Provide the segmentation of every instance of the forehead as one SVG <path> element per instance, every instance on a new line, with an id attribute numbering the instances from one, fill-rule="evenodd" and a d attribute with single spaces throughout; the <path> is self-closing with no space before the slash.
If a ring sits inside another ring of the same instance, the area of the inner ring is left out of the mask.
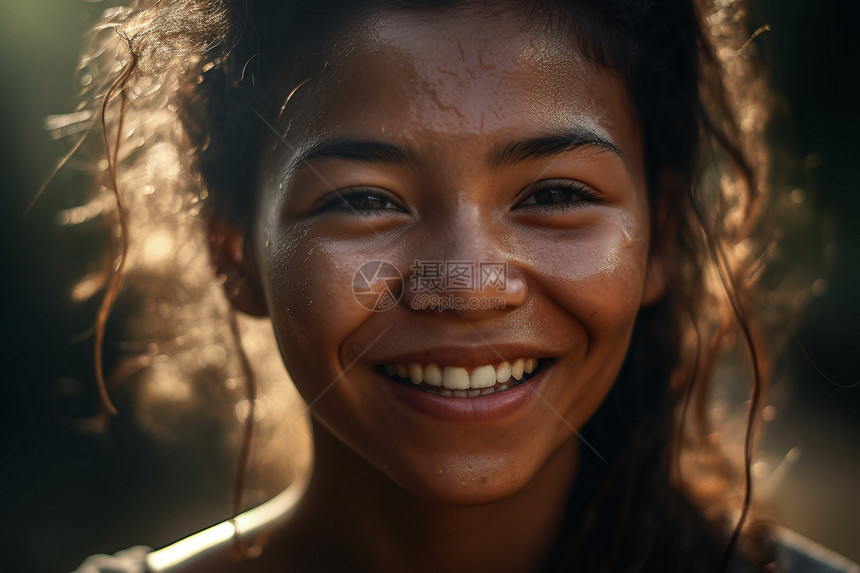
<path id="1" fill-rule="evenodd" d="M 327 137 L 351 137 L 408 143 L 415 147 L 455 148 L 464 145 L 484 146 L 493 144 L 493 138 L 557 130 L 588 130 L 615 145 L 636 161 L 639 143 L 638 122 L 621 78 L 584 58 L 575 46 L 576 42 L 564 32 L 567 27 L 531 17 L 510 7 L 470 6 L 419 10 L 392 9 L 362 19 L 344 34 L 331 52 L 324 69 L 301 89 L 293 113 L 286 112 L 281 124 L 291 123 L 291 149 L 298 152 Z"/>
<path id="2" fill-rule="evenodd" d="M 551 26 L 528 17 L 512 8 L 493 8 L 473 6 L 417 11 L 390 11 L 367 19 L 355 27 L 341 67 L 341 79 L 352 86 L 384 90 L 388 102 L 408 99 L 410 104 L 399 108 L 413 114 L 426 110 L 434 112 L 436 128 L 454 131 L 488 132 L 517 116 L 525 115 L 537 118 L 558 115 L 560 104 L 578 102 L 582 112 L 598 102 L 591 101 L 598 90 L 587 89 L 602 74 L 581 57 L 568 38 L 564 37 L 561 26 Z M 566 114 L 576 110 L 564 104 Z"/>

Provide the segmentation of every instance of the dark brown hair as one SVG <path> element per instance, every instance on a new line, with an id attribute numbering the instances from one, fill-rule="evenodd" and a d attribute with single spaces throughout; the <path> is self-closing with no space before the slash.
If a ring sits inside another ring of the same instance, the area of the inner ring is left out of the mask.
<path id="1" fill-rule="evenodd" d="M 582 433 L 606 458 L 586 455 L 569 503 L 568 515 L 548 568 L 600 571 L 707 571 L 727 568 L 745 525 L 752 495 L 750 473 L 756 417 L 767 377 L 767 365 L 752 292 L 762 256 L 756 245 L 768 158 L 760 141 L 764 120 L 761 81 L 745 51 L 742 7 L 720 5 L 706 12 L 694 0 L 537 0 L 482 3 L 518 8 L 546 26 L 561 26 L 588 59 L 615 70 L 625 82 L 642 125 L 654 241 L 670 245 L 675 258 L 665 261 L 670 278 L 668 292 L 657 304 L 640 312 L 625 365 L 612 391 Z M 107 88 L 99 111 L 109 159 L 107 170 L 122 224 L 119 276 L 126 257 L 128 236 L 119 199 L 138 190 L 123 187 L 116 175 L 122 166 L 123 122 L 131 102 L 140 114 L 164 101 L 183 124 L 173 140 L 187 151 L 184 170 L 202 177 L 193 188 L 213 207 L 250 223 L 258 160 L 285 93 L 322 65 L 336 37 L 362 16 L 383 9 L 437 10 L 468 3 L 441 0 L 297 1 L 268 0 L 176 1 L 141 1 L 110 23 L 125 38 L 126 58 Z M 721 357 L 735 345 L 745 349 L 751 369 L 751 395 L 741 480 L 740 515 L 729 528 L 729 513 L 704 514 L 704 505 L 719 499 L 728 512 L 738 480 L 710 436 L 706 406 L 707 392 Z M 101 388 L 100 345 L 109 311 L 119 289 L 118 278 L 111 280 L 99 318 L 96 357 Z M 743 559 L 760 570 L 770 559 L 763 539 L 751 534 Z M 251 414 L 237 480 L 239 487 L 247 462 Z M 253 376 L 238 344 L 249 395 L 254 394 Z M 146 86 L 168 84 L 174 88 L 156 100 Z M 691 450 L 704 462 L 698 471 L 682 463 Z"/>

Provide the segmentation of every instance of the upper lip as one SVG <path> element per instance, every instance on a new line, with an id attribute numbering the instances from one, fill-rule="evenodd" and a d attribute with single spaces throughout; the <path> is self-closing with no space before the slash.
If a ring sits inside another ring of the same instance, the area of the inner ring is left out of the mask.
<path id="1" fill-rule="evenodd" d="M 368 359 L 377 364 L 409 364 L 413 363 L 424 364 L 434 363 L 446 366 L 455 366 L 472 367 L 515 360 L 519 358 L 544 358 L 549 357 L 550 353 L 535 346 L 519 343 L 483 343 L 474 345 L 440 346 L 411 350 L 382 357 Z"/>

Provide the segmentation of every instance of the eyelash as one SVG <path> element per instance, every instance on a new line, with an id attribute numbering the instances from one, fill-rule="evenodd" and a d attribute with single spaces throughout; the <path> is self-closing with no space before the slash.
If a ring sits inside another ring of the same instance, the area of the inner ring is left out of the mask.
<path id="1" fill-rule="evenodd" d="M 359 214 L 363 216 L 384 214 L 389 211 L 407 212 L 378 189 L 368 187 L 360 187 L 341 191 L 337 191 L 322 199 L 315 212 L 329 211 L 342 212 L 349 214 Z M 372 198 L 376 201 L 382 203 L 382 208 L 359 207 L 350 203 L 351 200 Z"/>
<path id="2" fill-rule="evenodd" d="M 562 211 L 597 204 L 600 199 L 600 195 L 589 186 L 579 181 L 573 180 L 553 179 L 538 182 L 529 187 L 530 194 L 514 208 L 536 208 Z M 403 208 L 387 197 L 385 193 L 370 187 L 361 187 L 341 191 L 337 191 L 322 199 L 316 210 L 317 213 L 327 211 L 344 212 L 349 214 L 374 215 L 380 215 L 390 211 L 407 212 Z M 556 202 L 538 203 L 536 197 L 540 192 L 560 191 L 571 194 L 569 198 Z M 374 201 L 382 203 L 382 208 L 358 207 L 350 203 L 351 200 L 373 198 Z M 526 203 L 531 199 L 534 203 Z"/>
<path id="3" fill-rule="evenodd" d="M 537 182 L 529 188 L 530 194 L 514 208 L 535 208 L 555 210 L 565 210 L 579 208 L 600 203 L 600 195 L 591 187 L 579 181 L 573 180 L 554 179 Z M 564 193 L 570 193 L 570 197 L 563 201 L 544 203 L 538 203 L 536 198 L 537 194 L 548 191 L 560 191 Z M 527 203 L 528 200 L 534 200 L 534 203 Z"/>

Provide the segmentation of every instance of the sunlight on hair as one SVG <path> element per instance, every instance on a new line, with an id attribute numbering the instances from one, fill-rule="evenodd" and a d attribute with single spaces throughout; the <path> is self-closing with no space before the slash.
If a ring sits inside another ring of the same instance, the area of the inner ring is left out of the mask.
<path id="1" fill-rule="evenodd" d="M 214 37 L 225 18 L 216 10 L 185 22 L 174 22 L 160 33 L 176 35 L 168 42 L 142 41 L 163 6 L 159 4 L 137 13 L 123 7 L 108 10 L 80 67 L 81 101 L 90 104 L 64 116 L 50 116 L 48 126 L 59 137 L 84 132 L 89 121 L 98 117 L 99 91 L 105 87 L 91 78 L 106 78 L 106 69 L 116 74 L 130 61 L 126 40 L 143 49 L 137 64 L 145 73 L 133 75 L 124 92 L 131 103 L 121 116 L 118 100 L 107 106 L 105 114 L 109 142 L 118 136 L 117 185 L 129 231 L 126 236 L 128 252 L 119 307 L 109 319 L 122 338 L 122 360 L 107 375 L 111 391 L 122 385 L 137 424 L 151 439 L 168 448 L 194 448 L 205 439 L 228 458 L 236 458 L 244 423 L 250 410 L 245 391 L 245 375 L 238 366 L 237 344 L 242 344 L 255 371 L 258 387 L 255 418 L 247 501 L 257 504 L 274 495 L 306 470 L 310 463 L 310 432 L 301 400 L 284 369 L 268 322 L 240 316 L 241 341 L 234 340 L 228 325 L 229 304 L 212 270 L 204 220 L 200 217 L 203 198 L 208 195 L 193 162 L 182 124 L 177 121 L 175 99 L 189 69 L 195 71 L 207 46 L 176 41 L 191 36 L 187 26 L 210 27 Z M 109 236 L 117 237 L 116 202 L 111 187 L 107 160 L 96 160 L 99 188 L 86 203 L 60 211 L 56 216 L 57 225 L 72 226 L 102 219 L 109 227 Z M 72 298 L 78 301 L 103 294 L 111 265 L 86 275 L 73 287 Z M 111 262 L 119 250 L 115 243 L 107 254 Z M 98 158 L 98 140 L 90 143 Z M 88 137 L 97 140 L 97 130 Z"/>
<path id="2" fill-rule="evenodd" d="M 160 448 L 178 452 L 209 448 L 222 455 L 209 463 L 238 459 L 245 424 L 254 424 L 244 506 L 260 503 L 291 483 L 300 483 L 310 469 L 312 450 L 307 408 L 286 373 L 269 320 L 240 315 L 231 329 L 232 308 L 213 270 L 205 218 L 209 194 L 198 163 L 203 149 L 211 149 L 205 126 L 195 125 L 182 109 L 195 101 L 187 94 L 223 61 L 213 61 L 213 46 L 224 39 L 228 24 L 224 2 L 213 2 L 204 14 L 189 1 L 149 2 L 139 11 L 121 7 L 107 11 L 78 72 L 82 104 L 72 113 L 48 118 L 46 124 L 58 138 L 83 133 L 98 121 L 107 81 L 136 66 L 120 93 L 105 105 L 104 123 L 109 162 L 97 128 L 89 135 L 96 158 L 85 169 L 98 180 L 87 200 L 56 215 L 57 225 L 91 231 L 109 239 L 103 262 L 91 264 L 71 292 L 74 301 L 102 295 L 125 245 L 127 249 L 122 288 L 107 344 L 122 358 L 107 366 L 109 391 L 121 396 L 138 427 Z M 823 278 L 802 289 L 763 276 L 765 264 L 786 255 L 778 249 L 785 229 L 769 227 L 766 191 L 773 176 L 765 129 L 775 103 L 766 97 L 765 77 L 752 58 L 761 29 L 751 36 L 742 25 L 747 7 L 736 0 L 700 1 L 718 66 L 703 66 L 703 102 L 714 125 L 702 130 L 707 142 L 697 183 L 684 216 L 683 253 L 678 254 L 678 283 L 689 287 L 689 315 L 680 318 L 680 365 L 672 374 L 671 387 L 688 400 L 679 399 L 675 483 L 716 522 L 745 503 L 743 463 L 765 490 L 773 490 L 801 454 L 793 449 L 782 459 L 754 457 L 750 430 L 776 416 L 777 406 L 756 403 L 760 385 L 750 385 L 751 358 L 760 329 L 754 315 L 761 309 L 762 323 L 784 321 L 783 308 L 797 308 L 828 290 Z M 802 188 L 789 186 L 778 219 L 802 218 L 808 203 Z M 204 547 L 231 539 L 232 525 L 222 524 L 183 543 Z M 767 379 L 769 364 L 756 364 L 761 379 Z M 243 351 L 254 372 L 243 371 Z M 127 228 L 121 233 L 120 203 Z M 764 299 L 764 309 L 746 307 Z M 605 272 L 618 262 L 607 259 Z M 834 258 L 833 245 L 823 258 Z M 256 393 L 249 390 L 251 380 L 256 380 Z M 171 551 L 158 553 L 172 561 Z"/>
<path id="3" fill-rule="evenodd" d="M 158 230 L 149 236 L 142 250 L 142 254 L 140 264 L 147 266 L 156 266 L 167 261 L 175 246 L 170 233 L 164 230 Z"/>
<path id="4" fill-rule="evenodd" d="M 151 148 L 147 153 L 146 158 L 146 168 L 148 172 L 166 178 L 174 178 L 180 175 L 181 168 L 177 148 L 169 143 L 158 143 Z"/>
<path id="5" fill-rule="evenodd" d="M 55 215 L 55 220 L 59 226 L 77 225 L 91 220 L 101 216 L 112 208 L 113 204 L 113 198 L 105 190 L 101 190 L 99 193 L 84 205 L 61 210 Z"/>

